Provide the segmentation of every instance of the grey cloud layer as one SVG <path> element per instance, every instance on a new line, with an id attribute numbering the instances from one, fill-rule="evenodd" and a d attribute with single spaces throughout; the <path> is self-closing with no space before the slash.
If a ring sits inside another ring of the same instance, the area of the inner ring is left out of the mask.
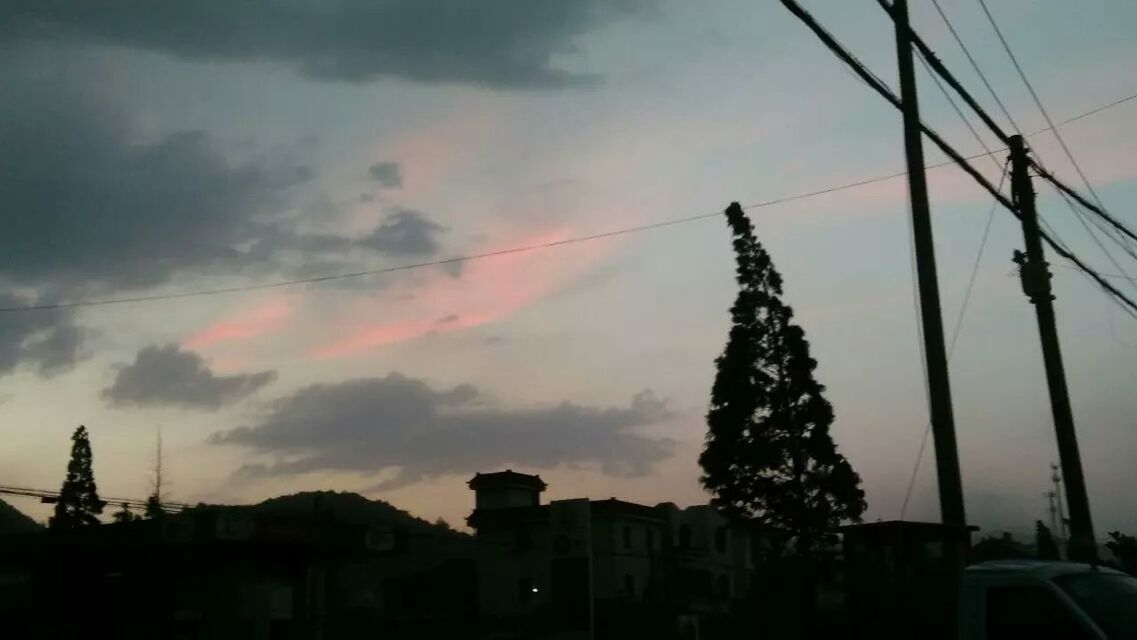
<path id="1" fill-rule="evenodd" d="M 219 151 L 215 140 L 205 132 L 185 131 L 141 141 L 121 113 L 81 87 L 59 79 L 35 77 L 17 70 L 1 75 L 7 87 L 0 102 L 0 218 L 6 231 L 0 235 L 0 255 L 6 256 L 0 284 L 61 289 L 99 285 L 112 288 L 160 284 L 181 270 L 217 266 L 239 268 L 249 263 L 241 247 L 265 231 L 272 212 L 286 204 L 292 188 L 310 178 L 309 170 L 297 165 L 232 164 Z"/>
<path id="2" fill-rule="evenodd" d="M 312 181 L 312 170 L 289 159 L 233 161 L 222 152 L 222 144 L 205 131 L 184 131 L 145 137 L 133 125 L 129 108 L 102 93 L 94 80 L 47 61 L 40 65 L 10 60 L 0 70 L 0 209 L 0 257 L 0 290 L 9 306 L 25 306 L 36 297 L 17 297 L 11 292 L 28 291 L 47 299 L 105 296 L 109 292 L 162 285 L 181 275 L 192 277 L 204 274 L 290 275 L 307 265 L 318 265 L 324 274 L 371 263 L 377 254 L 398 258 L 435 252 L 441 227 L 421 213 L 397 209 L 369 236 L 354 239 L 333 233 L 301 233 L 292 229 L 287 216 L 298 192 Z M 68 314 L 38 312 L 27 316 L 10 315 L 0 329 L 0 373 L 10 372 L 23 360 L 44 374 L 65 370 L 78 358 L 83 336 Z M 306 227 L 320 228 L 319 220 L 308 217 Z"/>
<path id="3" fill-rule="evenodd" d="M 563 464 L 598 463 L 606 474 L 637 475 L 647 473 L 653 464 L 671 455 L 673 442 L 637 433 L 636 428 L 652 424 L 668 415 L 665 406 L 649 392 L 640 393 L 627 408 L 599 408 L 566 403 L 546 408 L 513 409 L 497 407 L 476 388 L 466 385 L 438 391 L 421 380 L 394 373 L 382 378 L 358 379 L 335 384 L 315 384 L 276 401 L 258 424 L 213 434 L 212 443 L 239 445 L 278 458 L 276 464 L 247 466 L 243 471 L 250 475 L 295 474 L 323 470 L 344 470 L 368 473 L 397 468 L 398 476 L 383 486 L 388 488 L 447 473 L 468 473 L 514 463 L 548 468 Z"/>
<path id="4" fill-rule="evenodd" d="M 162 52 L 187 59 L 220 60 L 260 60 L 281 63 L 310 78 L 361 82 L 387 76 L 430 82 L 462 82 L 497 87 L 543 88 L 585 83 L 593 78 L 554 67 L 553 56 L 572 50 L 577 37 L 596 26 L 634 12 L 643 4 L 637 0 L 495 0 L 491 2 L 471 2 L 467 0 L 344 0 L 261 2 L 222 0 L 196 0 L 192 2 L 135 2 L 131 0 L 7 0 L 0 9 L 0 39 L 88 41 Z"/>
<path id="5" fill-rule="evenodd" d="M 385 218 L 383 222 L 368 236 L 361 241 L 362 245 L 393 256 L 411 256 L 434 255 L 439 249 L 437 236 L 445 230 L 442 226 L 432 221 L 423 212 L 399 208 Z"/>
<path id="6" fill-rule="evenodd" d="M 401 167 L 397 162 L 387 161 L 373 163 L 368 170 L 368 176 L 383 188 L 397 188 L 402 186 L 402 174 Z"/>
<path id="7" fill-rule="evenodd" d="M 247 396 L 275 380 L 277 374 L 273 371 L 223 376 L 214 375 L 200 355 L 190 351 L 183 351 L 176 345 L 157 346 L 151 345 L 140 350 L 134 362 L 119 369 L 113 384 L 102 391 L 102 396 L 113 405 L 151 407 L 167 406 L 212 410 Z"/>
<path id="8" fill-rule="evenodd" d="M 46 377 L 69 370 L 79 359 L 83 333 L 74 323 L 73 312 L 69 310 L 56 309 L 24 313 L 9 313 L 0 315 L 0 376 L 12 373 L 21 365 L 31 365 L 39 375 Z M 18 307 L 32 304 L 37 301 L 25 297 L 0 293 L 0 307 Z"/>
<path id="9" fill-rule="evenodd" d="M 397 257 L 434 252 L 440 227 L 420 212 L 398 209 L 365 241 L 327 233 L 298 233 L 291 230 L 281 214 L 291 206 L 296 191 L 313 178 L 310 169 L 288 160 L 232 162 L 221 152 L 219 142 L 203 131 L 184 131 L 143 140 L 124 114 L 81 83 L 17 69 L 0 70 L 5 90 L 0 102 L 0 219 L 6 232 L 0 235 L 0 255 L 5 256 L 0 285 L 57 291 L 134 288 L 162 284 L 181 272 L 223 271 L 229 274 L 251 268 L 277 272 L 287 260 L 303 262 L 318 254 L 343 259 L 342 253 L 358 246 Z"/>

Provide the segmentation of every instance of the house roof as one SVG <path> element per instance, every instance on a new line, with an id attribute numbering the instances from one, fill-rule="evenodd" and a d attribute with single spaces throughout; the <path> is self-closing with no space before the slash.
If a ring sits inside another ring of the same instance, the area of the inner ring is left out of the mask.
<path id="1" fill-rule="evenodd" d="M 475 490 L 484 488 L 514 486 L 535 489 L 542 492 L 547 486 L 540 476 L 520 473 L 508 469 L 504 471 L 485 473 L 477 473 L 468 483 L 469 488 Z"/>
<path id="2" fill-rule="evenodd" d="M 662 521 L 666 519 L 666 512 L 656 507 L 625 501 L 613 498 L 602 500 L 590 500 L 590 511 L 595 515 L 618 515 L 631 516 Z"/>

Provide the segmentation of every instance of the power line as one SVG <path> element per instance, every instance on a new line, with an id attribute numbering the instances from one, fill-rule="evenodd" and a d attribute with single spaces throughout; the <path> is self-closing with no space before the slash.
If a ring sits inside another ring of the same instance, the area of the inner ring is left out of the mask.
<path id="1" fill-rule="evenodd" d="M 1007 144 L 1007 136 L 969 93 L 940 62 L 934 53 L 914 31 L 910 37 L 924 59 L 944 78 L 1002 141 Z M 1032 163 L 1040 174 L 1132 240 L 1137 240 L 1137 235 L 1108 213 L 1079 166 L 1076 166 L 1097 202 L 1097 206 L 1090 203 L 1074 190 L 1061 183 L 1042 167 L 1041 161 L 1034 159 Z M 1071 122 L 1081 118 L 1075 116 L 1056 124 L 1043 107 L 1037 95 L 1018 62 L 990 13 L 987 11 L 988 17 L 1017 69 L 1047 121 L 1048 126 L 1027 136 L 1032 136 L 1039 132 L 1052 131 L 1058 136 L 1071 161 L 1077 165 L 1056 127 Z M 1017 131 L 1018 127 L 988 81 L 945 13 L 937 2 L 936 9 L 974 68 Z M 1137 260 L 1137 253 L 1125 241 L 1102 227 L 1095 219 L 1093 224 Z M 893 7 L 885 0 L 877 0 L 890 15 Z M 1133 95 L 1115 101 L 1111 106 L 1124 103 L 1137 97 Z"/>
<path id="2" fill-rule="evenodd" d="M 782 4 L 804 23 L 822 42 L 835 55 L 849 66 L 889 103 L 899 110 L 903 110 L 903 105 L 899 97 L 884 84 L 876 80 L 876 76 L 861 63 L 823 27 L 795 0 L 782 0 Z M 1011 201 L 996 190 L 994 186 L 959 153 L 934 130 L 924 123 L 920 123 L 920 131 L 957 165 L 997 200 L 1017 218 L 1021 218 L 1021 214 Z M 1137 304 L 1104 279 L 1075 255 L 1058 244 L 1046 233 L 1040 233 L 1041 238 L 1060 255 L 1077 265 L 1105 291 L 1126 304 L 1128 313 L 1137 317 Z"/>
<path id="3" fill-rule="evenodd" d="M 605 238 L 669 226 L 720 216 L 720 212 L 692 216 L 583 236 L 475 254 L 366 270 L 299 279 L 285 280 L 266 283 L 172 293 L 99 300 L 91 300 L 9 307 L 0 307 L 0 313 L 49 310 L 133 303 L 206 296 L 317 283 L 404 271 L 532 251 Z M 783 198 L 765 203 L 754 204 L 750 207 L 767 206 L 842 189 L 837 187 L 808 194 Z"/>
<path id="4" fill-rule="evenodd" d="M 1005 173 L 1005 165 L 1000 165 L 998 161 L 994 156 L 994 152 L 990 150 L 986 143 L 944 86 L 938 75 L 934 73 L 926 59 L 922 56 L 918 58 L 921 62 L 925 70 L 932 79 L 944 97 L 981 147 L 991 159 L 993 163 Z"/>
<path id="5" fill-rule="evenodd" d="M 1057 127 L 1082 119 L 1113 107 L 1118 106 L 1124 103 L 1137 99 L 1137 94 L 1133 94 L 1106 104 L 1094 109 L 1082 113 L 1078 115 L 1064 120 L 1057 123 Z M 1045 131 L 1052 130 L 1049 126 Z"/>
<path id="6" fill-rule="evenodd" d="M 1137 240 L 1137 234 L 1126 225 L 1111 215 L 1106 210 L 1091 202 L 1079 193 L 1061 181 L 1038 162 L 1032 159 L 1031 163 L 1040 176 L 1076 201 L 1088 210 L 1096 214 L 1106 221 L 1115 229 L 1132 240 Z"/>
<path id="7" fill-rule="evenodd" d="M 1133 281 L 1129 274 L 1097 236 L 1086 220 L 1086 216 L 1083 215 L 1067 195 L 1052 185 L 1051 186 L 1059 195 L 1093 241 L 1107 257 L 1114 267 L 1132 283 Z M 1102 228 L 1100 221 L 1093 219 L 1094 225 L 1108 237 L 1112 237 L 1106 230 Z M 1135 258 L 1137 257 L 1130 248 L 1122 245 L 1123 249 L 1126 249 L 1129 254 Z"/>
<path id="8" fill-rule="evenodd" d="M 1106 207 L 1073 154 L 1059 130 L 1055 127 L 1052 119 L 1009 44 L 997 22 L 988 7 L 985 0 L 978 0 L 988 21 L 994 30 L 1003 48 L 1023 83 L 1026 87 L 1039 111 L 1053 133 L 1061 148 L 1098 206 L 1103 212 Z M 1125 243 L 1124 239 L 1114 237 L 1110 232 L 1102 229 L 1104 233 L 1122 247 L 1132 258 L 1137 259 L 1137 255 L 1132 248 Z M 1116 264 L 1109 252 L 1102 246 L 1103 252 Z M 1086 228 L 1096 243 L 1101 246 L 1100 241 Z M 1081 222 L 1081 217 L 1071 205 L 1071 209 L 1075 211 Z"/>
<path id="9" fill-rule="evenodd" d="M 644 231 L 718 217 L 721 211 L 691 216 L 545 243 L 515 247 L 503 250 L 345 273 L 238 286 L 98 300 L 89 300 L 4 307 L 0 307 L 0 313 L 53 310 L 136 303 L 208 296 L 319 283 L 458 263 L 503 255 L 533 251 Z M 894 173 L 760 202 L 746 204 L 742 208 L 746 210 L 762 208 L 856 188 L 906 176 L 907 170 Z M 1137 99 L 1136 93 L 1059 121 L 1052 126 L 1059 127 L 1105 111 Z M 1088 208 L 1093 206 L 1041 168 L 1037 167 L 1040 171 L 1040 175 Z M 1003 148 L 992 150 L 983 145 L 984 151 L 960 158 L 971 160 L 1005 151 Z M 958 164 L 956 158 L 924 166 L 930 170 Z M 1050 131 L 1053 127 L 1045 127 L 1027 134 L 1028 138 Z"/>
<path id="10" fill-rule="evenodd" d="M 1104 277 L 1128 280 L 1132 282 L 1137 282 L 1137 277 L 1122 274 L 1102 273 L 1101 275 Z M 1057 263 L 1052 266 L 1056 266 L 1072 270 L 1077 270 L 1077 267 L 1067 264 Z"/>
<path id="11" fill-rule="evenodd" d="M 986 112 L 938 58 L 933 51 L 914 30 L 907 26 L 908 38 L 915 46 L 925 64 L 931 66 L 961 97 L 996 135 L 1003 144 L 1008 144 L 1008 136 L 1002 129 Z M 880 5 L 896 22 L 895 7 L 887 0 L 877 0 Z"/>
<path id="12" fill-rule="evenodd" d="M 963 52 L 968 60 L 972 68 L 976 73 L 991 95 L 1002 112 L 1016 132 L 1022 134 L 1017 124 L 980 67 L 968 48 L 963 41 L 937 0 L 932 0 L 934 6 L 939 15 L 952 36 Z"/>
<path id="13" fill-rule="evenodd" d="M 57 501 L 61 495 L 59 491 L 9 486 L 0 486 L 0 494 L 6 495 L 44 499 L 51 501 Z M 100 497 L 100 501 L 108 505 L 125 505 L 137 508 L 146 508 L 147 500 L 128 498 Z M 192 505 L 170 502 L 164 502 L 160 505 L 166 510 L 179 510 L 192 508 Z"/>
<path id="14" fill-rule="evenodd" d="M 238 286 L 99 300 L 90 300 L 5 307 L 0 307 L 0 313 L 53 310 L 135 303 L 208 296 L 310 284 L 411 270 L 539 250 L 672 226 L 722 216 L 721 211 L 690 216 L 543 243 L 520 246 L 501 250 L 401 265 L 345 273 Z M 852 182 L 807 192 L 744 205 L 746 210 L 768 207 L 846 190 L 897 178 L 907 175 L 906 171 Z M 926 167 L 932 169 L 951 165 L 953 161 L 946 161 Z M 973 159 L 989 153 L 968 156 Z"/>
<path id="15" fill-rule="evenodd" d="M 1099 206 L 1104 206 L 1061 135 L 1055 126 L 1049 114 L 1028 78 L 995 19 L 989 9 L 985 0 L 978 0 L 978 2 L 1017 72 L 1030 94 L 1034 102 L 1058 141 L 1065 154 L 1070 161 L 1081 178 L 1088 191 L 1092 194 Z"/>
<path id="16" fill-rule="evenodd" d="M 1008 141 L 1006 135 L 962 85 L 954 77 L 916 33 L 912 32 L 911 37 L 925 61 L 933 67 L 953 88 L 999 138 L 1005 145 Z M 1092 204 L 1078 193 L 1060 181 L 1043 167 L 1040 160 L 1032 159 L 1032 165 L 1038 170 L 1039 174 L 1107 222 L 1118 231 L 1132 240 L 1137 240 L 1137 235 L 1124 224 L 1109 214 L 1087 180 L 1083 180 L 1090 188 L 1092 194 L 1098 201 L 1097 205 Z M 1026 135 L 1025 137 L 1032 137 L 1040 133 L 1052 131 L 1059 137 L 1058 127 L 1083 118 L 1087 114 L 1080 114 L 1057 123 L 1052 120 L 1042 107 L 1032 87 L 1028 86 L 1034 96 L 1039 107 L 1043 110 L 1048 126 Z M 1137 260 L 1137 253 L 1121 238 L 1116 237 L 1104 229 L 1101 231 Z M 957 40 L 985 82 L 985 78 L 962 42 L 941 9 L 941 16 L 957 38 Z M 1116 106 L 1137 98 L 1137 93 L 1111 102 L 1108 106 Z M 891 12 L 892 8 L 885 0 L 877 0 L 885 10 Z M 998 102 L 998 97 L 988 83 L 988 87 Z M 1020 66 L 1019 70 L 1025 83 L 1027 81 Z M 1004 108 L 1005 115 L 1009 116 L 1001 102 L 999 107 Z M 1065 150 L 1070 151 L 1062 139 Z M 1095 226 L 1102 227 L 1095 219 Z M 1017 131 L 1019 127 L 1011 120 Z"/>

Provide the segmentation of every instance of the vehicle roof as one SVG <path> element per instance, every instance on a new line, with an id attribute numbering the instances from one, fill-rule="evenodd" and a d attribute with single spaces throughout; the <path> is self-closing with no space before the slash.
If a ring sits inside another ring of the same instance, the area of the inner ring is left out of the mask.
<path id="1" fill-rule="evenodd" d="M 1079 573 L 1090 573 L 1096 571 L 1103 573 L 1126 575 L 1119 571 L 1102 565 L 1095 566 L 1085 563 L 1058 561 L 1049 561 L 1030 559 L 1010 559 L 978 563 L 966 567 L 965 573 L 972 574 L 1029 574 L 1035 577 L 1046 579 L 1064 575 Z"/>

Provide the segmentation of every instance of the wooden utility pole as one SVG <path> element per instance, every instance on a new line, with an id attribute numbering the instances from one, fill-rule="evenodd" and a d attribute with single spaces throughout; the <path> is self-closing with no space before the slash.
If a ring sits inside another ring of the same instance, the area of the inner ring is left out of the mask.
<path id="1" fill-rule="evenodd" d="M 944 335 L 923 154 L 916 83 L 914 72 L 911 34 L 906 0 L 895 0 L 892 6 L 896 35 L 904 129 L 904 140 L 906 153 L 916 264 L 928 381 L 931 425 L 933 434 L 942 523 L 954 525 L 965 525 L 966 521 L 950 388 L 949 374 L 944 344 Z"/>
<path id="2" fill-rule="evenodd" d="M 1035 307 L 1051 404 L 1062 476 L 1065 481 L 1067 502 L 1070 518 L 1070 554 L 1073 561 L 1092 561 L 1096 559 L 1096 548 L 1088 499 L 1064 370 L 1057 330 L 1049 272 L 1045 260 L 1039 229 L 1034 193 L 1029 173 L 1029 162 L 1024 140 L 1020 134 L 1009 137 L 1012 169 L 1011 183 L 1013 197 L 1019 211 L 1023 230 L 1026 253 L 1015 251 L 1015 262 L 1019 264 L 1023 290 Z"/>

